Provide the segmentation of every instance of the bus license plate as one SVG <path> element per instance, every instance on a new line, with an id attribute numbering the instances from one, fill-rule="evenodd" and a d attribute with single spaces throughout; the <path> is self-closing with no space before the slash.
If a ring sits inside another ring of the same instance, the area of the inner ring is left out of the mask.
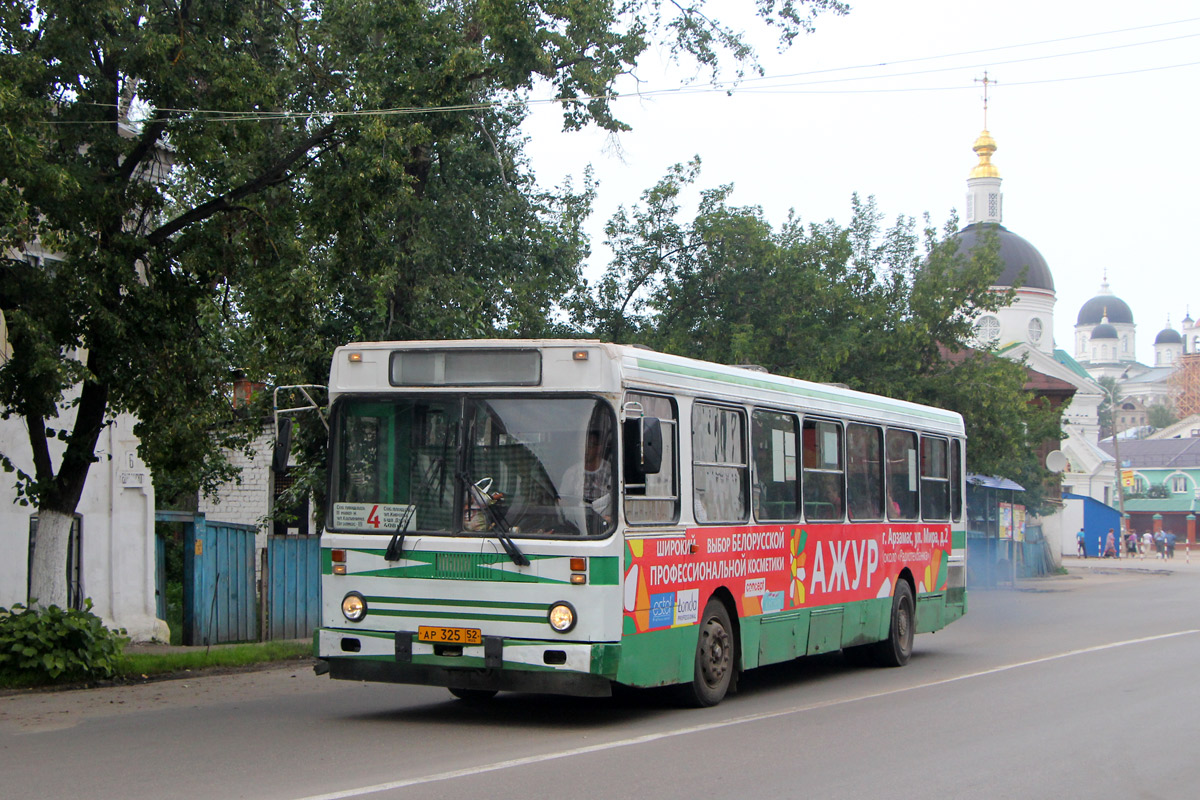
<path id="1" fill-rule="evenodd" d="M 427 626 L 418 626 L 418 640 L 425 642 L 462 644 L 467 645 L 477 645 L 482 643 L 481 629 Z"/>

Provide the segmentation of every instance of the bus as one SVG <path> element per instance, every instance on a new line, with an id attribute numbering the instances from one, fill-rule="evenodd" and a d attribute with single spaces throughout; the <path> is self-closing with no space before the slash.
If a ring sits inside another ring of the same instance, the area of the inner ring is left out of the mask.
<path id="1" fill-rule="evenodd" d="M 443 686 L 458 698 L 483 701 L 504 690 L 606 697 L 616 684 L 632 687 L 675 686 L 689 704 L 709 707 L 721 701 L 744 669 L 841 649 L 852 662 L 900 666 L 910 659 L 914 634 L 936 631 L 965 613 L 964 428 L 960 414 L 829 385 L 592 340 L 474 340 L 355 343 L 336 349 L 331 367 L 328 507 L 321 547 L 322 626 L 313 634 L 318 671 L 334 678 Z"/>

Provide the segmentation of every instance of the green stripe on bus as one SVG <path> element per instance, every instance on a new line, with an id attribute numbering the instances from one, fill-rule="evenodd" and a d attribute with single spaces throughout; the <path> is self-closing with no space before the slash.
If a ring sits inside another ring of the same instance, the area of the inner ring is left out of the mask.
<path id="1" fill-rule="evenodd" d="M 369 609 L 369 615 L 421 619 L 455 619 L 500 622 L 539 623 L 548 625 L 546 614 L 542 614 L 534 616 L 526 616 L 472 613 L 463 611 L 447 611 L 443 612 L 420 609 Z"/>
<path id="2" fill-rule="evenodd" d="M 902 407 L 898 405 L 901 401 L 884 403 L 867 396 L 848 397 L 819 389 L 774 382 L 748 376 L 732 375 L 695 367 L 658 362 L 643 358 L 636 358 L 638 366 L 650 370 L 706 379 L 742 386 L 783 392 L 801 397 L 817 400 L 845 402 L 876 410 L 893 412 L 901 410 L 912 415 L 947 424 L 955 422 L 952 412 L 906 405 Z"/>
<path id="3" fill-rule="evenodd" d="M 590 559 L 588 580 L 593 585 L 619 585 L 620 579 L 619 560 L 613 556 L 595 557 Z"/>
<path id="4" fill-rule="evenodd" d="M 369 603 L 377 603 L 401 605 L 412 605 L 421 604 L 442 606 L 476 608 L 497 608 L 515 610 L 526 609 L 547 611 L 550 604 L 546 603 L 533 603 L 490 601 L 471 599 L 423 598 L 417 598 L 382 596 L 369 596 L 364 599 Z"/>
<path id="5" fill-rule="evenodd" d="M 951 531 L 951 548 L 954 550 L 960 550 L 966 547 L 966 531 Z"/>
<path id="6" fill-rule="evenodd" d="M 569 585 L 569 555 L 529 555 L 530 561 L 548 563 L 556 561 L 564 562 L 564 579 L 518 572 L 509 568 L 510 558 L 505 554 L 446 553 L 434 551 L 404 553 L 403 559 L 420 563 L 351 572 L 347 576 L 495 582 L 530 583 Z M 593 585 L 619 585 L 619 560 L 614 556 L 590 556 L 589 582 Z M 450 555 L 461 558 L 463 562 L 460 568 L 452 571 L 438 568 L 436 564 L 438 555 Z M 322 574 L 332 575 L 332 561 L 326 549 L 322 554 Z M 384 551 L 357 549 L 352 551 L 382 556 Z"/>

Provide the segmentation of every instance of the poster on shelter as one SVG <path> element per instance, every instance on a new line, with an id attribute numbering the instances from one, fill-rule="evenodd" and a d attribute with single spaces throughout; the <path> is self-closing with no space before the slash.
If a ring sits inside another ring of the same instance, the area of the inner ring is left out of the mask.
<path id="1" fill-rule="evenodd" d="M 1011 539 L 1013 535 L 1013 508 L 1011 503 L 999 503 L 1000 526 L 999 527 L 999 537 L 1003 539 Z"/>

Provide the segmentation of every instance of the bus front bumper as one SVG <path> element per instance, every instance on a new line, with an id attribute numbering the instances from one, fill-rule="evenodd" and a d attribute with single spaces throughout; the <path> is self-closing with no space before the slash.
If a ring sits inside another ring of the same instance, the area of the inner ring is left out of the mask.
<path id="1" fill-rule="evenodd" d="M 335 679 L 402 683 L 483 690 L 541 692 L 582 696 L 610 696 L 611 681 L 616 675 L 620 646 L 614 643 L 574 643 L 489 637 L 480 645 L 447 646 L 417 641 L 413 631 L 385 632 L 322 628 L 314 635 L 315 654 L 322 662 L 317 669 Z"/>

